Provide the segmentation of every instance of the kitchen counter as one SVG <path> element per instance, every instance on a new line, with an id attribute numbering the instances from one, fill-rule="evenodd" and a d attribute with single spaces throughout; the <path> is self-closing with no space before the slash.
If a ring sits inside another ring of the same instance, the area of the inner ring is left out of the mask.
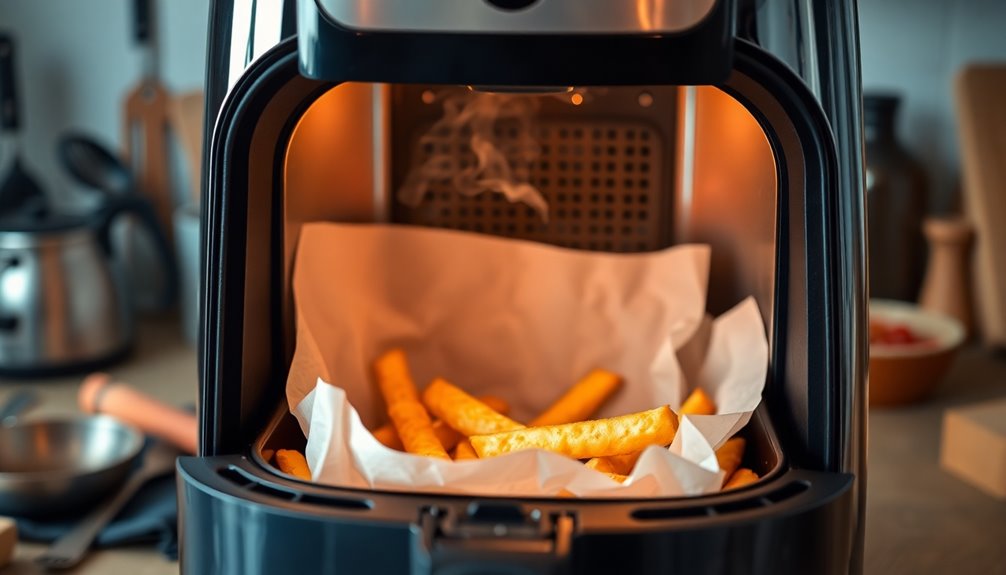
<path id="1" fill-rule="evenodd" d="M 196 350 L 182 338 L 179 320 L 173 316 L 145 320 L 140 327 L 137 347 L 129 359 L 106 370 L 115 380 L 126 382 L 148 394 L 161 400 L 178 405 L 194 405 L 197 394 Z M 177 574 L 178 562 L 168 560 L 158 552 L 149 547 L 131 547 L 95 551 L 77 568 L 67 573 L 88 573 L 107 575 L 158 575 Z M 76 396 L 81 377 L 77 376 L 29 382 L 16 382 L 0 379 L 0 402 L 17 389 L 32 388 L 40 394 L 40 402 L 25 418 L 29 418 L 55 414 L 77 413 Z M 42 553 L 44 545 L 19 543 L 12 565 L 0 571 L 3 575 L 17 575 L 42 573 L 33 566 L 32 558 Z"/>
<path id="2" fill-rule="evenodd" d="M 1006 395 L 1006 357 L 975 348 L 963 351 L 950 374 L 931 402 L 914 407 L 872 411 L 870 418 L 867 535 L 865 567 L 868 574 L 969 573 L 1006 573 L 1006 502 L 998 501 L 939 469 L 938 458 L 943 409 Z M 126 362 L 107 370 L 118 380 L 125 381 L 162 400 L 177 404 L 193 403 L 196 396 L 196 352 L 182 338 L 174 317 L 145 321 L 135 355 Z M 132 548 L 97 551 L 74 572 L 112 575 L 156 575 L 177 573 L 177 563 L 168 561 L 151 548 Z M 27 383 L 0 380 L 0 402 L 13 390 L 30 386 L 42 393 L 43 403 L 31 415 L 74 412 L 78 377 Z M 2 573 L 14 575 L 37 573 L 30 560 L 44 549 L 41 545 L 20 544 L 13 565 Z"/>

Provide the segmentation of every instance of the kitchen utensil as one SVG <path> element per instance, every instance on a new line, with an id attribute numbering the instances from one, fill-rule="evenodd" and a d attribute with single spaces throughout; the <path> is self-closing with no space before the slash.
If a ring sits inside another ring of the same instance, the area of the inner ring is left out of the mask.
<path id="1" fill-rule="evenodd" d="M 202 91 L 192 91 L 177 96 L 171 99 L 170 108 L 170 113 L 173 130 L 178 137 L 186 156 L 190 181 L 190 193 L 191 203 L 197 207 L 200 203 L 202 180 L 202 155 L 204 134 L 203 130 L 204 98 Z"/>
<path id="2" fill-rule="evenodd" d="M 17 421 L 17 417 L 29 409 L 37 402 L 38 394 L 30 390 L 22 390 L 14 393 L 0 409 L 0 426 L 13 426 Z"/>
<path id="3" fill-rule="evenodd" d="M 0 427 L 0 514 L 31 517 L 70 515 L 108 495 L 125 481 L 143 445 L 143 438 L 139 431 L 109 416 L 99 416 L 38 420 Z"/>
<path id="4" fill-rule="evenodd" d="M 57 154 L 64 169 L 79 182 L 89 187 L 114 195 L 135 192 L 135 184 L 133 175 L 125 164 L 109 150 L 98 142 L 84 134 L 70 133 L 61 137 L 57 149 Z"/>
<path id="5" fill-rule="evenodd" d="M 174 300 L 157 299 L 161 292 L 156 291 L 166 280 L 167 270 L 152 265 L 151 257 L 156 258 L 156 237 L 151 241 L 150 235 L 144 232 L 153 228 L 155 223 L 157 234 L 169 237 L 156 218 L 148 220 L 146 227 L 134 225 L 133 217 L 127 215 L 122 223 L 125 227 L 113 233 L 113 243 L 117 252 L 123 254 L 130 280 L 129 285 L 132 291 L 133 302 L 137 308 L 148 310 L 164 310 L 174 305 Z M 57 153 L 64 168 L 80 183 L 112 195 L 137 192 L 132 172 L 114 153 L 92 138 L 77 132 L 63 135 L 58 145 Z M 144 201 L 150 201 L 141 196 Z"/>
<path id="6" fill-rule="evenodd" d="M 985 344 L 1006 347 L 1006 226 L 1001 225 L 1006 216 L 1006 172 L 1003 168 L 1003 159 L 1006 155 L 1006 89 L 1006 64 L 972 64 L 964 68 L 955 79 L 955 94 L 961 149 L 964 205 L 967 218 L 974 227 L 978 240 L 975 244 L 973 263 L 975 313 L 978 327 Z"/>
<path id="7" fill-rule="evenodd" d="M 127 94 L 124 104 L 123 140 L 126 157 L 135 174 L 138 191 L 152 202 L 158 218 L 170 241 L 172 216 L 174 207 L 171 195 L 168 166 L 167 145 L 169 95 L 158 78 L 153 6 L 152 0 L 133 0 L 133 15 L 134 39 L 142 51 L 143 63 L 143 76 L 139 84 Z"/>
<path id="8" fill-rule="evenodd" d="M 132 475 L 123 487 L 107 502 L 102 504 L 90 513 L 75 527 L 56 541 L 41 555 L 35 558 L 36 565 L 48 569 L 68 569 L 78 564 L 84 557 L 97 535 L 122 509 L 143 485 L 152 479 L 173 472 L 175 461 L 179 454 L 175 448 L 167 443 L 158 441 L 147 449 L 140 468 Z"/>
<path id="9" fill-rule="evenodd" d="M 870 300 L 870 320 L 893 326 L 902 326 L 928 341 L 910 344 L 884 344 L 870 343 L 870 391 L 869 402 L 871 406 L 895 406 L 916 402 L 926 398 L 940 382 L 951 365 L 964 338 L 964 331 L 960 323 L 953 318 L 922 309 L 914 304 L 889 300 Z"/>
<path id="10" fill-rule="evenodd" d="M 28 213 L 0 220 L 0 376 L 41 376 L 70 371 L 90 370 L 113 361 L 127 353 L 133 342 L 134 319 L 122 278 L 116 266 L 110 235 L 111 225 L 123 214 L 133 214 L 145 223 L 155 241 L 166 277 L 161 294 L 162 307 L 171 307 L 177 295 L 176 265 L 164 235 L 160 230 L 150 205 L 142 198 L 131 194 L 106 197 L 92 214 L 40 216 Z"/>
<path id="11" fill-rule="evenodd" d="M 919 300 L 919 304 L 922 309 L 951 317 L 958 321 L 964 329 L 965 339 L 969 336 L 973 328 L 971 297 L 971 251 L 973 236 L 973 228 L 964 218 L 928 218 L 924 224 L 924 232 L 929 243 L 929 263 Z"/>
<path id="12" fill-rule="evenodd" d="M 113 383 L 108 375 L 103 373 L 96 373 L 88 376 L 81 385 L 78 395 L 78 406 L 86 413 L 101 413 L 111 415 L 171 444 L 186 453 L 196 453 L 198 444 L 198 427 L 195 415 L 159 401 L 126 384 L 118 382 Z"/>
<path id="13" fill-rule="evenodd" d="M 20 117 L 15 66 L 15 46 L 13 38 L 6 34 L 0 34 L 0 131 L 7 133 L 13 146 L 13 158 L 9 170 L 0 183 L 0 215 L 13 213 L 21 209 L 29 202 L 36 202 L 44 204 L 45 196 L 41 187 L 25 167 L 20 152 L 20 140 L 18 136 L 20 125 Z"/>

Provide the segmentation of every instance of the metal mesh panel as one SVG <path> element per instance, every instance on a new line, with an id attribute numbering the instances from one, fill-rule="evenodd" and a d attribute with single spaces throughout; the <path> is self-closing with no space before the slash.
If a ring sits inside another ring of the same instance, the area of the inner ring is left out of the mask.
<path id="1" fill-rule="evenodd" d="M 630 121 L 582 122 L 543 119 L 538 123 L 536 136 L 542 151 L 536 162 L 522 165 L 511 159 L 515 171 L 538 188 L 549 204 L 549 220 L 546 224 L 539 214 L 523 204 L 511 204 L 501 194 L 485 193 L 471 197 L 458 194 L 449 181 L 433 182 L 423 202 L 415 208 L 394 201 L 395 220 L 399 222 L 500 235 L 583 249 L 622 252 L 655 250 L 667 245 L 666 224 L 670 217 L 670 206 L 666 205 L 668 185 L 662 163 L 666 160 L 664 143 L 658 130 L 648 124 Z M 452 134 L 434 134 L 423 146 L 415 136 L 410 161 L 423 162 L 434 152 L 456 153 L 461 165 L 476 161 L 464 133 Z M 516 137 L 516 133 L 503 126 L 495 131 L 503 151 Z"/>

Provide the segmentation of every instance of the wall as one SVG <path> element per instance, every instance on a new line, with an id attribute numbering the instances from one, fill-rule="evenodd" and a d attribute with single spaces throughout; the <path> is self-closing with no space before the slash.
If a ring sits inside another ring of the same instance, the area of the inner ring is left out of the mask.
<path id="1" fill-rule="evenodd" d="M 22 95 L 26 130 L 24 151 L 31 164 L 59 199 L 69 198 L 70 183 L 58 168 L 53 152 L 59 134 L 69 128 L 91 131 L 107 142 L 119 145 L 121 99 L 140 77 L 141 57 L 130 38 L 128 0 L 0 0 L 0 29 L 12 30 L 20 39 L 20 66 L 23 78 Z M 952 94 L 953 76 L 963 63 L 974 60 L 1006 59 L 1006 0 L 860 0 L 864 86 L 868 89 L 893 90 L 905 95 L 900 128 L 902 138 L 924 163 L 931 175 L 935 209 L 945 209 L 960 175 Z M 161 68 L 164 82 L 175 91 L 201 87 L 204 74 L 205 35 L 209 0 L 159 0 L 158 5 Z"/>
<path id="2" fill-rule="evenodd" d="M 23 121 L 23 155 L 56 201 L 75 203 L 80 193 L 59 168 L 54 152 L 59 136 L 69 129 L 84 131 L 119 149 L 121 140 L 121 109 L 124 96 L 141 78 L 141 51 L 133 44 L 131 24 L 132 0 L 0 0 L 0 30 L 14 34 L 17 41 Z M 202 88 L 204 77 L 204 64 L 209 0 L 155 0 L 160 72 L 164 83 L 172 92 Z"/>
<path id="3" fill-rule="evenodd" d="M 900 134 L 902 139 L 923 163 L 931 177 L 931 208 L 941 212 L 949 207 L 960 176 L 953 93 L 953 83 L 956 72 L 967 62 L 995 60 L 1006 61 L 1006 0 L 859 0 L 864 90 L 898 91 L 904 98 L 900 118 Z"/>

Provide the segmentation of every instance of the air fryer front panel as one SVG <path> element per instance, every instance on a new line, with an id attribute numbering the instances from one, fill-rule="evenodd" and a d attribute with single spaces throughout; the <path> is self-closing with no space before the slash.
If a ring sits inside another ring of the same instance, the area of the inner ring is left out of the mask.
<path id="1" fill-rule="evenodd" d="M 315 0 L 331 19 L 345 27 L 358 30 L 493 33 L 546 33 L 571 34 L 679 32 L 695 25 L 712 10 L 716 0 L 641 0 L 630 2 L 620 2 L 608 0 L 426 0 L 419 2 L 412 0 Z"/>
<path id="2" fill-rule="evenodd" d="M 435 32 L 411 30 L 405 23 L 386 29 L 354 29 L 336 18 L 313 0 L 298 1 L 298 51 L 301 72 L 308 77 L 338 82 L 378 82 L 456 84 L 482 86 L 547 86 L 675 84 L 720 84 L 729 76 L 733 57 L 734 0 L 717 0 L 694 25 L 675 33 L 652 30 L 634 33 L 569 31 L 561 34 L 543 34 L 524 29 L 484 32 L 463 31 Z M 481 11 L 486 0 L 435 0 L 470 5 L 450 13 L 426 13 L 418 22 L 433 18 L 440 22 L 452 22 L 454 18 L 465 18 L 469 10 Z M 644 9 L 652 3 L 590 0 L 590 5 L 623 14 L 629 6 Z M 517 26 L 521 11 L 486 20 L 506 27 Z M 530 11 L 565 5 L 573 0 L 541 0 L 526 10 Z M 570 27 L 594 19 L 590 10 L 577 8 L 578 17 L 566 21 Z M 457 21 L 457 26 L 477 25 L 484 20 Z M 389 14 L 374 12 L 374 17 L 398 18 Z M 610 22 L 616 29 L 626 17 Z M 368 9 L 376 5 L 367 1 Z"/>

